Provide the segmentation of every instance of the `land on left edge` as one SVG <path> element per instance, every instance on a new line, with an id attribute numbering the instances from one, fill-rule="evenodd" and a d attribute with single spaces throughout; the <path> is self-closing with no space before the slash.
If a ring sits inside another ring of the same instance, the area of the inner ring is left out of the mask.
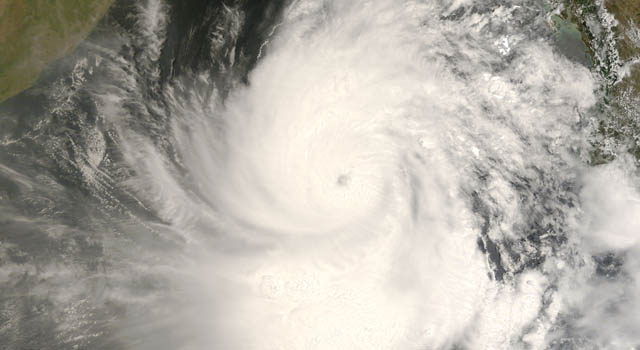
<path id="1" fill-rule="evenodd" d="M 114 0 L 0 0 L 0 102 L 15 95 L 33 84 L 47 64 L 69 52 L 84 39 L 104 15 Z"/>

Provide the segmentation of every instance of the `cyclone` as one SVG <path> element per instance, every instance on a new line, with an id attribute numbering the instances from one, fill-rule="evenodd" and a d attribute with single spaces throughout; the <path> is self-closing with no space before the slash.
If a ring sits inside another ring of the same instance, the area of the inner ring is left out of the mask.
<path id="1" fill-rule="evenodd" d="M 205 184 L 202 193 L 224 222 L 222 229 L 230 236 L 256 237 L 277 246 L 262 249 L 248 259 L 250 266 L 224 266 L 218 273 L 238 282 L 244 293 L 227 301 L 244 311 L 236 313 L 227 324 L 246 340 L 229 339 L 230 345 L 257 349 L 266 344 L 275 348 L 367 348 L 404 349 L 428 343 L 438 347 L 446 345 L 448 336 L 460 331 L 473 314 L 473 304 L 479 300 L 478 285 L 484 283 L 483 263 L 473 238 L 471 213 L 465 207 L 452 164 L 446 160 L 446 140 L 442 140 L 436 126 L 445 111 L 431 92 L 439 67 L 425 59 L 421 43 L 412 42 L 423 33 L 409 31 L 419 26 L 418 5 L 382 3 L 367 3 L 364 10 L 357 4 L 331 4 L 328 16 L 339 12 L 344 24 L 337 28 L 324 24 L 317 29 L 310 26 L 309 14 L 291 11 L 263 59 L 249 77 L 250 85 L 232 93 L 222 109 L 221 136 L 225 141 L 212 143 L 205 132 L 190 134 L 189 152 L 197 152 L 186 168 L 201 170 L 198 181 Z M 458 302 L 454 317 L 445 311 Z M 244 338 L 255 334 L 255 343 Z"/>
<path id="2" fill-rule="evenodd" d="M 253 252 L 239 259 L 215 248 L 205 254 L 205 296 L 214 310 L 223 303 L 225 318 L 212 320 L 214 340 L 232 348 L 317 349 L 339 348 L 383 349 L 442 348 L 454 346 L 460 334 L 480 332 L 480 344 L 498 344 L 501 339 L 473 323 L 478 314 L 492 314 L 498 299 L 509 296 L 529 313 L 529 321 L 541 304 L 524 295 L 493 295 L 491 276 L 502 277 L 489 269 L 478 246 L 477 231 L 482 224 L 474 213 L 469 186 L 480 171 L 487 171 L 494 187 L 505 186 L 511 174 L 526 170 L 529 157 L 543 156 L 551 127 L 556 142 L 572 144 L 568 131 L 577 111 L 592 104 L 589 74 L 563 59 L 548 67 L 555 54 L 550 47 L 520 38 L 523 54 L 500 72 L 477 71 L 463 62 L 474 55 L 497 61 L 506 54 L 498 48 L 474 48 L 473 42 L 449 43 L 461 39 L 457 31 L 433 17 L 442 7 L 421 2 L 364 1 L 351 3 L 302 1 L 291 4 L 263 51 L 264 56 L 248 76 L 248 86 L 240 86 L 209 114 L 190 111 L 179 129 L 190 131 L 176 135 L 184 162 L 203 201 L 208 203 L 207 218 L 225 239 L 258 245 Z M 471 16 L 460 24 L 478 40 L 488 40 L 482 31 L 474 31 L 478 18 Z M 545 285 L 545 278 L 534 272 L 521 278 L 535 290 Z M 509 9 L 500 9 L 496 18 L 509 30 Z M 496 206 L 517 205 L 505 187 L 507 198 L 495 198 Z M 561 154 L 550 159 L 548 166 L 565 166 Z M 535 94 L 551 88 L 556 102 Z M 567 91 L 566 84 L 584 84 L 585 88 Z M 454 67 L 467 72 L 455 72 L 446 57 L 454 57 Z M 221 284 L 231 289 L 217 295 Z M 497 319 L 507 316 L 498 310 Z"/>
<path id="3" fill-rule="evenodd" d="M 553 9 L 549 2 L 534 0 L 497 1 L 331 0 L 187 2 L 148 0 L 132 4 L 120 0 L 84 45 L 49 69 L 35 88 L 0 106 L 0 115 L 10 119 L 0 141 L 0 180 L 12 178 L 8 198 L 24 198 L 1 206 L 15 218 L 15 234 L 0 249 L 0 258 L 11 260 L 0 280 L 10 282 L 5 313 L 17 320 L 0 330 L 14 349 L 23 349 L 32 324 L 46 330 L 33 338 L 56 349 L 244 349 L 248 350 L 347 349 L 554 349 L 629 348 L 639 342 L 633 325 L 640 299 L 633 272 L 637 266 L 638 188 L 636 163 L 627 156 L 597 167 L 589 164 L 601 82 L 587 66 L 561 51 L 553 41 Z M 46 247 L 20 240 L 35 237 Z"/>

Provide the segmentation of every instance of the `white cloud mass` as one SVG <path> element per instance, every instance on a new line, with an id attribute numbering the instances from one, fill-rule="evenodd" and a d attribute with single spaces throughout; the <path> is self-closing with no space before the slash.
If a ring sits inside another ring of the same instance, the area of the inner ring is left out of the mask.
<path id="1" fill-rule="evenodd" d="M 473 7 L 474 2 L 364 0 L 346 1 L 298 0 L 291 4 L 245 85 L 239 83 L 226 99 L 179 93 L 183 87 L 178 82 L 165 94 L 174 115 L 173 140 L 185 177 L 152 144 L 125 127 L 118 130 L 129 161 L 138 176 L 125 184 L 163 217 L 172 232 L 188 242 L 188 250 L 167 273 L 188 302 L 163 301 L 180 329 L 188 329 L 192 348 L 231 349 L 452 349 L 544 349 L 562 340 L 557 324 L 572 321 L 578 332 L 600 346 L 636 345 L 638 294 L 637 270 L 640 206 L 635 169 L 628 160 L 587 170 L 578 159 L 586 144 L 580 116 L 596 102 L 595 83 L 589 71 L 558 54 L 544 38 L 548 25 L 536 3 L 514 1 L 491 7 Z M 593 254 L 624 251 L 626 278 L 598 279 Z M 105 94 L 103 108 L 117 108 L 122 102 Z M 610 311 L 613 304 L 627 309 Z"/>

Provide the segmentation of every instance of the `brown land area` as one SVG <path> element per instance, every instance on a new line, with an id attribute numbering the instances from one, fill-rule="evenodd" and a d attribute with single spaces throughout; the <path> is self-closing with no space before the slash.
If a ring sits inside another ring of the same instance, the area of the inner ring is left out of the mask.
<path id="1" fill-rule="evenodd" d="M 617 39 L 617 45 L 621 61 L 626 62 L 634 60 L 640 60 L 640 0 L 609 0 L 605 3 L 607 8 L 615 17 L 619 23 L 616 29 Z M 622 82 L 620 88 L 624 90 L 629 87 L 633 88 L 638 95 L 640 92 L 640 62 L 632 65 L 630 76 L 626 77 Z"/>
<path id="2" fill-rule="evenodd" d="M 47 63 L 66 54 L 85 38 L 107 11 L 113 0 L 0 0 L 0 102 L 31 86 Z"/>

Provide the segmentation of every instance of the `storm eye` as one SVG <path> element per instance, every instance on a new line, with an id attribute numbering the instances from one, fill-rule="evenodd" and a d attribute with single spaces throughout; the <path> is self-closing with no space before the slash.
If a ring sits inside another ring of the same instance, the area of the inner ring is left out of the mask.
<path id="1" fill-rule="evenodd" d="M 351 178 L 349 174 L 342 174 L 340 175 L 339 175 L 336 181 L 336 185 L 338 186 L 345 187 L 349 186 L 350 182 L 351 182 Z"/>

